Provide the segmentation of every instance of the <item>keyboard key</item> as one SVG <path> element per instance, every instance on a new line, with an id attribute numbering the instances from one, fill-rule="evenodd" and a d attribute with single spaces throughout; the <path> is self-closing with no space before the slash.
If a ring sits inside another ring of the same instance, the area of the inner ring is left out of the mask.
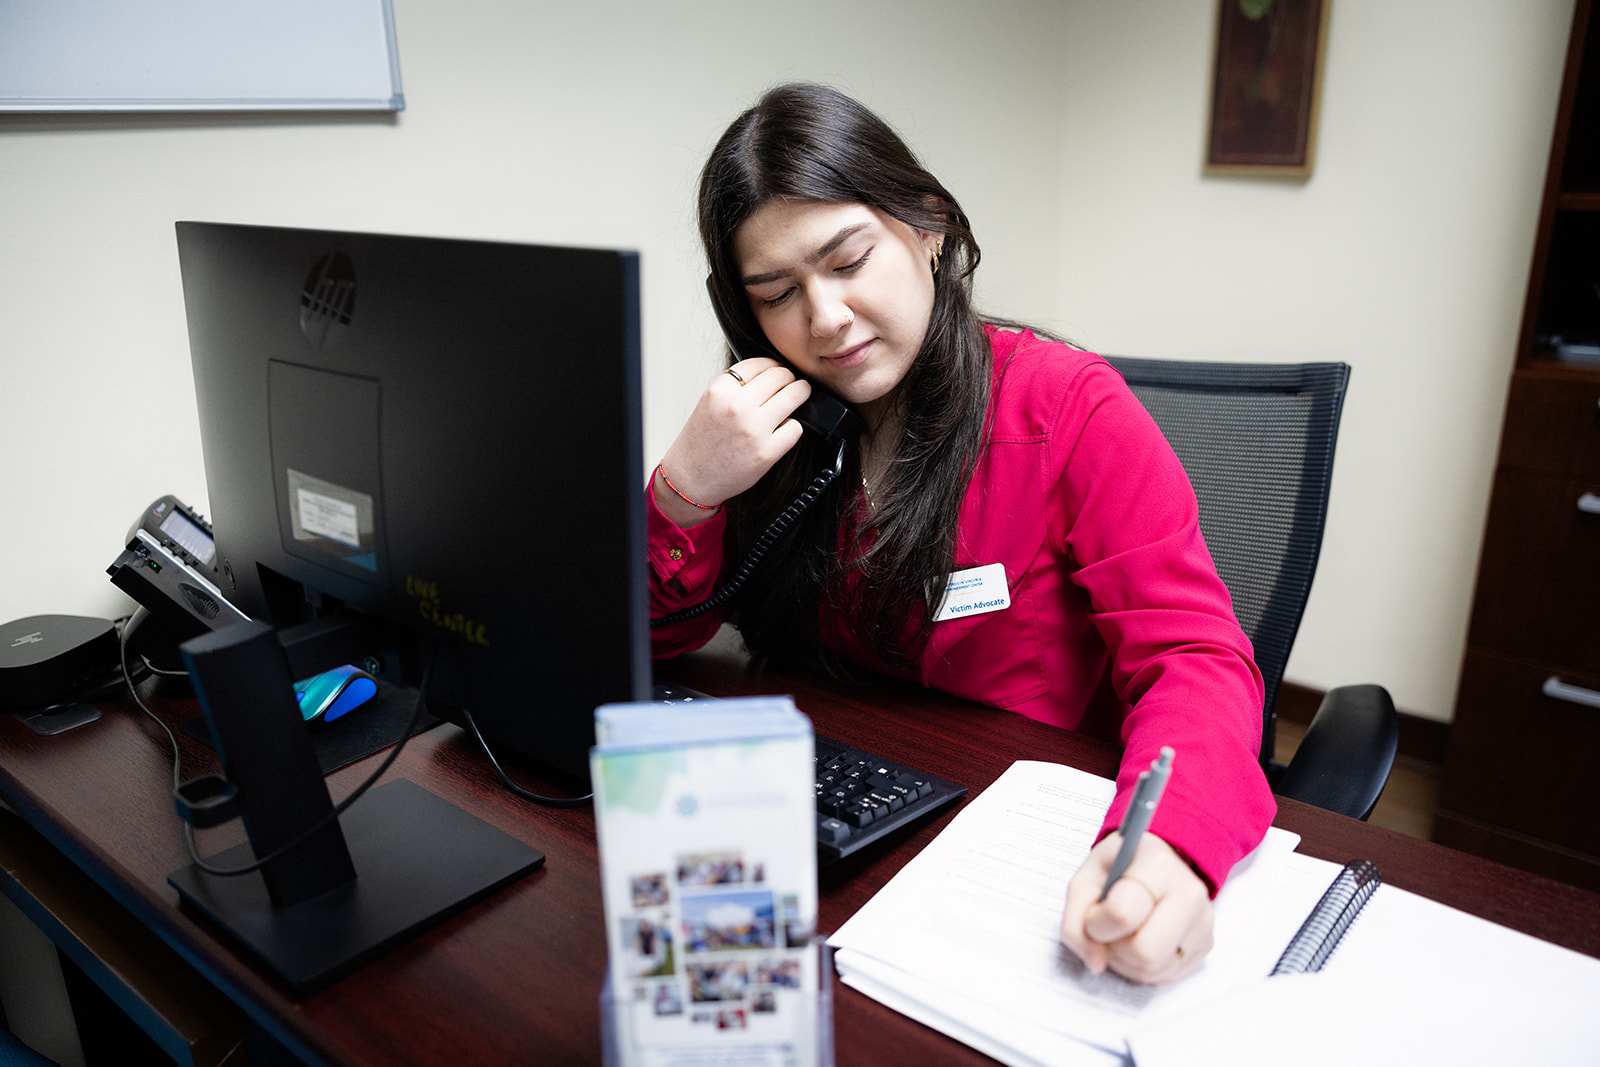
<path id="1" fill-rule="evenodd" d="M 880 807 L 892 812 L 901 810 L 904 806 L 902 799 L 897 795 L 887 792 L 876 790 L 867 795 Z"/>
<path id="2" fill-rule="evenodd" d="M 905 826 L 920 822 L 926 816 L 937 812 L 967 793 L 965 788 L 834 740 L 820 737 L 816 739 L 818 834 L 818 857 L 821 867 L 858 851 Z"/>

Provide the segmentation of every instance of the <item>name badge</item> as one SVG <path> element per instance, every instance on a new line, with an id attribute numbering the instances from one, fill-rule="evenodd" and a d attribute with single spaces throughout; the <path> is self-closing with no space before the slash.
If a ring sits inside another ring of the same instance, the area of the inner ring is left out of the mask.
<path id="1" fill-rule="evenodd" d="M 943 597 L 934 616 L 935 622 L 1006 609 L 1011 604 L 1004 565 L 997 563 L 958 571 L 951 574 Z"/>

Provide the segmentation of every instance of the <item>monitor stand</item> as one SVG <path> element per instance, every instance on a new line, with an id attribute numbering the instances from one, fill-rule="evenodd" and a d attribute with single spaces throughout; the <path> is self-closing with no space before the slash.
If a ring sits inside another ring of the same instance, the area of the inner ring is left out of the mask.
<path id="1" fill-rule="evenodd" d="M 251 842 L 207 859 L 207 866 L 236 869 L 299 841 L 257 872 L 233 877 L 212 875 L 194 863 L 168 875 L 179 896 L 217 922 L 300 993 L 312 993 L 544 863 L 543 854 L 409 781 L 397 778 L 370 790 L 338 818 L 315 830 L 334 808 L 292 692 L 291 674 L 284 649 L 272 627 L 252 620 L 188 641 L 181 647 Z"/>

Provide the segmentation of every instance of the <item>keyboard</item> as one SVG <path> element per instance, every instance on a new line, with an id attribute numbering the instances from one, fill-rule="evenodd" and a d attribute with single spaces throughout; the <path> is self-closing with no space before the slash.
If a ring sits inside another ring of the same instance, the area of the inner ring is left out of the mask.
<path id="1" fill-rule="evenodd" d="M 954 803 L 968 792 L 963 786 L 873 754 L 849 744 L 818 735 L 814 739 L 816 754 L 816 800 L 818 816 L 818 866 L 824 866 L 858 851 Z"/>
<path id="2" fill-rule="evenodd" d="M 953 804 L 968 792 L 966 787 L 879 756 L 858 747 L 819 735 L 814 735 L 818 863 L 821 868 L 861 850 Z M 715 699 L 688 687 L 655 684 L 652 699 L 665 703 Z"/>

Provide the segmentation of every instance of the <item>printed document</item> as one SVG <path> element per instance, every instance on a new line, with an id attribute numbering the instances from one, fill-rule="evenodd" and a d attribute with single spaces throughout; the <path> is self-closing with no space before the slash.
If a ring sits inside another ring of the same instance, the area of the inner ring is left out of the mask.
<path id="1" fill-rule="evenodd" d="M 1110 974 L 1090 975 L 1058 939 L 1066 882 L 1088 854 L 1114 792 L 1114 782 L 1062 765 L 1022 760 L 1012 766 L 830 939 L 842 981 L 997 1058 L 1013 1064 L 1117 1062 L 1126 1052 L 1126 1036 L 1133 1028 L 1240 986 L 1261 981 L 1339 869 L 1324 863 L 1295 873 L 1285 869 L 1298 837 L 1274 828 L 1254 853 L 1242 861 L 1216 901 L 1216 948 L 1193 976 L 1171 986 L 1149 987 Z"/>

